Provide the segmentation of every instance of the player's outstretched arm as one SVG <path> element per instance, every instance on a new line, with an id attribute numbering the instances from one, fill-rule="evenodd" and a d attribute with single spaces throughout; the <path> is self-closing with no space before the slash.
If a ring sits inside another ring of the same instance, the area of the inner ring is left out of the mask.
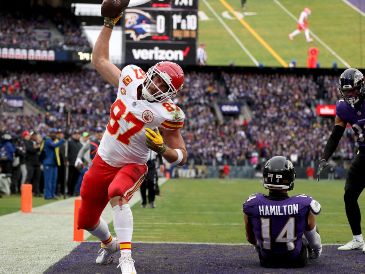
<path id="1" fill-rule="evenodd" d="M 111 63 L 109 59 L 109 43 L 113 28 L 117 23 L 122 16 L 125 8 L 130 7 L 141 5 L 150 1 L 151 0 L 129 0 L 117 1 L 103 0 L 101 8 L 101 12 L 104 17 L 104 25 L 98 37 L 93 49 L 92 56 L 92 63 L 96 69 L 105 80 L 109 83 L 115 87 L 118 87 L 119 82 L 119 78 L 121 71 L 118 67 Z"/>
<path id="2" fill-rule="evenodd" d="M 346 127 L 346 124 L 340 117 L 336 116 L 335 121 L 335 125 L 325 147 L 322 157 L 319 163 L 319 165 L 317 169 L 317 181 L 319 181 L 320 175 L 321 173 L 328 165 L 327 161 L 335 151 L 344 132 Z"/>
<path id="3" fill-rule="evenodd" d="M 101 76 L 109 83 L 115 87 L 118 87 L 119 80 L 119 76 L 121 72 L 119 68 L 109 61 L 109 42 L 112 32 L 112 28 L 104 26 L 103 27 L 98 37 L 93 49 L 92 54 L 92 63 Z"/>

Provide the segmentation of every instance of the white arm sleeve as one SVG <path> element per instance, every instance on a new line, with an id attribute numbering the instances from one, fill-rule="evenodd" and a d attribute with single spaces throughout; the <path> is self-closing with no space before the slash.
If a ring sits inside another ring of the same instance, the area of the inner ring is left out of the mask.
<path id="1" fill-rule="evenodd" d="M 152 0 L 130 0 L 129 5 L 128 3 L 128 7 L 133 7 L 141 5 L 146 3 Z"/>
<path id="2" fill-rule="evenodd" d="M 318 234 L 316 230 L 316 225 L 312 230 L 308 231 L 304 231 L 304 234 L 307 240 L 308 240 L 308 245 L 309 243 L 310 248 L 315 249 L 320 249 L 322 246 L 321 242 L 321 238 L 319 234 Z"/>

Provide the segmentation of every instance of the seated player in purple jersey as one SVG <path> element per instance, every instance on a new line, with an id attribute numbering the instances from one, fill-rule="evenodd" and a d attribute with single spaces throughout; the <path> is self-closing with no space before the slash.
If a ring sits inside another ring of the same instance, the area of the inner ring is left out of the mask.
<path id="1" fill-rule="evenodd" d="M 251 195 L 243 204 L 244 219 L 246 231 L 246 237 L 249 242 L 255 246 L 258 252 L 261 265 L 265 267 L 304 267 L 307 263 L 308 259 L 317 259 L 321 254 L 322 250 L 321 239 L 317 229 L 315 215 L 320 213 L 321 207 L 319 203 L 307 195 L 288 196 L 288 192 L 294 188 L 295 170 L 293 164 L 283 156 L 275 156 L 266 162 L 263 172 L 263 184 L 266 189 L 269 189 L 269 195 L 259 193 Z"/>
<path id="2" fill-rule="evenodd" d="M 365 253 L 365 246 L 361 229 L 361 214 L 358 202 L 358 199 L 365 186 L 365 120 L 365 82 L 363 74 L 358 70 L 353 68 L 349 68 L 342 73 L 339 80 L 339 91 L 342 99 L 337 102 L 336 109 L 335 125 L 324 149 L 317 171 L 317 180 L 319 180 L 320 172 L 328 166 L 328 160 L 336 149 L 347 125 L 350 124 L 357 140 L 358 151 L 352 162 L 347 174 L 344 198 L 346 214 L 353 234 L 353 239 L 337 249 L 343 251 L 359 249 Z"/>

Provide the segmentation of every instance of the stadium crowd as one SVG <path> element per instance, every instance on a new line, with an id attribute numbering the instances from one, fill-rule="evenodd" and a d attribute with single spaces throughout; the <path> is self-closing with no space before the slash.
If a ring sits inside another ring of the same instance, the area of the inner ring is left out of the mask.
<path id="1" fill-rule="evenodd" d="M 315 112 L 315 108 L 318 103 L 333 103 L 337 100 L 336 85 L 336 77 L 330 76 L 315 77 L 300 75 L 293 75 L 202 72 L 192 71 L 186 74 L 186 81 L 181 95 L 176 99 L 176 103 L 183 109 L 187 117 L 183 132 L 189 154 L 189 165 L 250 165 L 255 167 L 272 155 L 286 155 L 297 165 L 305 167 L 314 165 L 314 161 L 319 158 L 325 140 L 331 129 L 332 119 L 318 117 Z M 99 77 L 94 70 L 84 69 L 74 72 L 19 72 L 9 71 L 0 75 L 0 88 L 3 94 L 25 96 L 36 104 L 44 113 L 30 116 L 1 114 L 0 132 L 12 135 L 14 140 L 19 139 L 24 130 L 35 130 L 44 137 L 48 135 L 51 127 L 65 133 L 67 109 L 71 114 L 70 130 L 90 131 L 97 127 L 105 127 L 109 118 L 109 107 L 116 97 L 116 91 Z M 237 102 L 249 107 L 251 117 L 233 116 L 223 116 L 223 120 L 219 121 L 214 102 Z M 354 142 L 349 128 L 337 152 L 337 156 L 345 159 L 352 158 L 354 150 Z"/>
<path id="2" fill-rule="evenodd" d="M 64 50 L 71 49 L 83 51 L 91 51 L 90 45 L 86 37 L 82 32 L 80 27 L 70 12 L 66 10 L 58 8 L 58 9 L 44 7 L 32 10 L 30 14 L 28 10 L 21 10 L 10 12 L 4 11 L 0 12 L 0 48 L 14 48 L 29 49 L 52 50 Z"/>

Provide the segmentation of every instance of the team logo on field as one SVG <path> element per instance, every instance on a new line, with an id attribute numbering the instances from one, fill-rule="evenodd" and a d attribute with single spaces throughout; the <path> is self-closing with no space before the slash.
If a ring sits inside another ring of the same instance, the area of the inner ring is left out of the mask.
<path id="1" fill-rule="evenodd" d="M 123 82 L 125 86 L 128 86 L 132 81 L 131 77 L 128 75 L 127 76 L 123 78 L 122 82 Z"/>
<path id="2" fill-rule="evenodd" d="M 121 87 L 120 91 L 122 95 L 126 95 L 126 89 L 122 88 Z"/>
<path id="3" fill-rule="evenodd" d="M 145 110 L 142 114 L 142 118 L 145 123 L 150 123 L 152 122 L 154 118 L 153 113 L 149 110 Z"/>

